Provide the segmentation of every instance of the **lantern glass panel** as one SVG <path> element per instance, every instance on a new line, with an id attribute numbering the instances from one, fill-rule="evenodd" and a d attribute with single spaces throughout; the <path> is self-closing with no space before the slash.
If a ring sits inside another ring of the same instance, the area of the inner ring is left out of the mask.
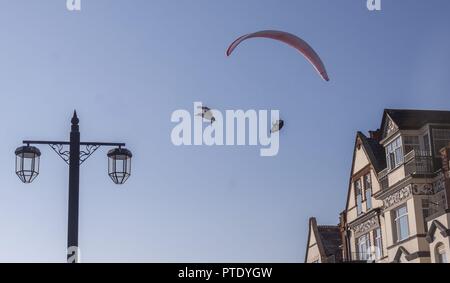
<path id="1" fill-rule="evenodd" d="M 40 151 L 36 148 L 27 146 L 25 147 L 21 147 L 16 150 L 16 173 L 20 180 L 24 183 L 30 183 L 34 181 L 34 180 L 39 174 Z"/>
<path id="2" fill-rule="evenodd" d="M 118 148 L 118 149 L 111 150 L 108 154 L 108 173 L 111 178 L 115 184 L 124 184 L 131 175 L 131 159 L 132 155 L 131 152 L 125 149 Z"/>

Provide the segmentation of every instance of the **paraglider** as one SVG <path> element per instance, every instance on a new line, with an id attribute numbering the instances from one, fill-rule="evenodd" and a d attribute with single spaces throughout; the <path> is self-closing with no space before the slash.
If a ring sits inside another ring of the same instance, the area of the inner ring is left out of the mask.
<path id="1" fill-rule="evenodd" d="M 210 108 L 205 106 L 200 106 L 197 108 L 201 110 L 201 113 L 199 113 L 195 116 L 200 116 L 204 119 L 211 122 L 211 124 L 215 122 L 216 119 L 215 118 Z"/>
<path id="2" fill-rule="evenodd" d="M 279 132 L 284 126 L 284 120 L 278 120 L 274 122 L 271 130 L 271 133 Z"/>
<path id="3" fill-rule="evenodd" d="M 244 41 L 248 39 L 255 38 L 265 38 L 277 40 L 285 43 L 298 50 L 314 67 L 319 74 L 325 81 L 330 81 L 324 65 L 322 61 L 318 55 L 310 45 L 306 42 L 300 38 L 292 34 L 285 32 L 273 30 L 266 30 L 254 33 L 248 34 L 240 37 L 232 43 L 229 47 L 227 51 L 227 56 L 230 56 L 238 45 L 239 45 Z"/>

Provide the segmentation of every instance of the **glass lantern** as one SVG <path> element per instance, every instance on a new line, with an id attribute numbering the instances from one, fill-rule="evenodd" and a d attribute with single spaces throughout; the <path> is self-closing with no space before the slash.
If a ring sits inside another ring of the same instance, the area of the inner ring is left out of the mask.
<path id="1" fill-rule="evenodd" d="M 41 153 L 39 149 L 35 147 L 26 145 L 28 146 L 23 146 L 16 149 L 15 153 L 16 157 L 16 173 L 17 175 L 23 183 L 31 183 L 39 174 L 39 164 Z"/>
<path id="2" fill-rule="evenodd" d="M 110 176 L 114 183 L 120 185 L 125 183 L 131 174 L 131 163 L 132 153 L 127 149 L 121 147 L 110 150 L 107 155 L 108 157 L 108 175 Z"/>

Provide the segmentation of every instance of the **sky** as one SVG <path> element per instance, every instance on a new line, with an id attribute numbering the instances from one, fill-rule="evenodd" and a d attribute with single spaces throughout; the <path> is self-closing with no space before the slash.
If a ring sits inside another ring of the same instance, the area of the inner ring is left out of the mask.
<path id="1" fill-rule="evenodd" d="M 241 1 L 179 0 L 82 0 L 82 11 L 68 12 L 65 0 L 1 0 L 0 19 L 0 157 L 0 262 L 66 262 L 68 167 L 48 146 L 39 146 L 42 153 L 40 176 L 31 184 L 23 185 L 14 173 L 14 151 L 24 139 L 68 140 L 71 116 L 75 108 L 80 118 L 81 139 L 86 141 L 125 142 L 133 154 L 131 177 L 124 186 L 114 185 L 107 175 L 107 148 L 100 148 L 81 168 L 80 191 L 80 227 L 79 240 L 82 262 L 304 262 L 309 217 L 315 216 L 320 224 L 337 224 L 339 213 L 344 209 L 356 130 L 365 132 L 379 128 L 383 108 L 450 110 L 450 35 L 449 0 L 382 0 L 382 11 L 367 11 L 365 0 L 334 1 L 322 0 L 245 0 Z M 287 124 L 280 135 L 280 151 L 276 157 L 261 157 L 256 146 L 174 146 L 169 138 L 174 125 L 169 118 L 176 109 L 192 111 L 196 100 L 216 109 L 277 109 Z M 256 39 L 243 43 L 229 59 L 225 54 L 228 45 L 240 35 L 264 29 L 284 30 L 298 35 L 312 45 L 326 65 L 331 82 L 324 82 L 305 59 L 294 50 L 278 42 Z"/>

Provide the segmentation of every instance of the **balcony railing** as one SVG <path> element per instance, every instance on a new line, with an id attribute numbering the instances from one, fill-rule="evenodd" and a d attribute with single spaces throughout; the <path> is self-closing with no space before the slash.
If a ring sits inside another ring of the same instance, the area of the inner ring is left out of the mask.
<path id="1" fill-rule="evenodd" d="M 416 150 L 412 150 L 404 156 L 404 163 L 405 176 L 413 174 L 429 174 L 434 173 L 433 158 L 429 152 L 425 151 Z M 389 179 L 388 177 L 390 172 L 388 168 L 385 169 L 378 173 L 378 178 L 382 190 L 389 188 Z"/>
<path id="2" fill-rule="evenodd" d="M 433 158 L 430 153 L 426 151 L 421 151 L 413 150 L 406 154 L 404 159 L 405 165 L 405 175 L 418 174 L 430 174 L 434 172 L 433 162 Z"/>

